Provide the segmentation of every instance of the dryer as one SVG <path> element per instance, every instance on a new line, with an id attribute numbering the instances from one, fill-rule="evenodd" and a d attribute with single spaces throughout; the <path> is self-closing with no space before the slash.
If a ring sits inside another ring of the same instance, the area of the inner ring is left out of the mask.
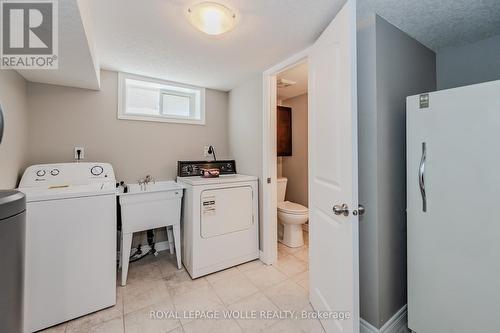
<path id="1" fill-rule="evenodd" d="M 184 198 L 183 213 L 183 220 L 181 224 L 182 240 L 182 262 L 193 279 L 246 262 L 259 258 L 258 237 L 258 186 L 256 177 L 237 174 L 235 161 L 198 162 L 194 161 L 178 162 L 178 181 L 186 186 Z M 200 174 L 202 168 L 215 168 L 220 170 L 220 177 L 214 178 L 202 178 Z"/>

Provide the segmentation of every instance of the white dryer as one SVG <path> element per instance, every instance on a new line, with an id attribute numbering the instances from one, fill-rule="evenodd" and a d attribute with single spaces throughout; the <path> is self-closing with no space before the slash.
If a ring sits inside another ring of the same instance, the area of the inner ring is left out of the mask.
<path id="1" fill-rule="evenodd" d="M 178 176 L 177 181 L 183 183 L 186 187 L 183 208 L 183 220 L 181 225 L 182 239 L 182 260 L 191 277 L 195 278 L 234 266 L 255 259 L 259 257 L 258 224 L 258 185 L 256 177 L 236 174 L 235 161 L 199 162 L 187 161 L 178 163 Z M 202 168 L 216 168 L 220 170 L 221 176 L 216 178 L 203 178 L 199 175 Z"/>
<path id="2" fill-rule="evenodd" d="M 25 193 L 27 202 L 26 231 L 25 331 L 33 332 L 116 304 L 116 203 L 115 178 L 112 166 L 106 163 L 66 163 L 56 164 L 35 165 L 26 169 L 21 181 L 19 190 Z"/>

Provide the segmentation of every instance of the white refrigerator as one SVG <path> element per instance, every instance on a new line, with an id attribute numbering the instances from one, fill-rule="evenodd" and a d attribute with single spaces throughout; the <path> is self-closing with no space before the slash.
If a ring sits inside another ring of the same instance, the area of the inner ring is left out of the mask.
<path id="1" fill-rule="evenodd" d="M 408 320 L 410 329 L 418 333 L 500 332 L 500 217 L 499 213 L 500 201 L 500 81 L 485 83 L 408 97 L 407 102 L 407 210 L 408 264 Z"/>

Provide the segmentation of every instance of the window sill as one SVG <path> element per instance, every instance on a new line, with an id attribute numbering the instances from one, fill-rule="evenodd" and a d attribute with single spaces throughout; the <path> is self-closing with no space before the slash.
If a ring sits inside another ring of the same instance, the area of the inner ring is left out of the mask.
<path id="1" fill-rule="evenodd" d="M 199 120 L 189 119 L 181 119 L 162 117 L 149 116 L 129 115 L 118 115 L 118 119 L 121 120 L 128 120 L 143 121 L 154 122 L 173 123 L 177 124 L 196 125 L 205 125 L 205 120 L 203 119 Z"/>

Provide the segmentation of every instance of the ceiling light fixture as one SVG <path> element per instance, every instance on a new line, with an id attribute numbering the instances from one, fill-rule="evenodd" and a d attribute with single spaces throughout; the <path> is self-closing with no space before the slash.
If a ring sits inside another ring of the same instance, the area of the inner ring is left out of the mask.
<path id="1" fill-rule="evenodd" d="M 277 81 L 277 87 L 280 88 L 284 88 L 295 85 L 297 82 L 282 78 L 279 78 Z"/>
<path id="2" fill-rule="evenodd" d="M 187 9 L 187 17 L 190 23 L 199 30 L 211 35 L 218 35 L 231 30 L 237 23 L 238 17 L 234 11 L 221 4 L 213 2 L 202 2 L 192 6 Z"/>

